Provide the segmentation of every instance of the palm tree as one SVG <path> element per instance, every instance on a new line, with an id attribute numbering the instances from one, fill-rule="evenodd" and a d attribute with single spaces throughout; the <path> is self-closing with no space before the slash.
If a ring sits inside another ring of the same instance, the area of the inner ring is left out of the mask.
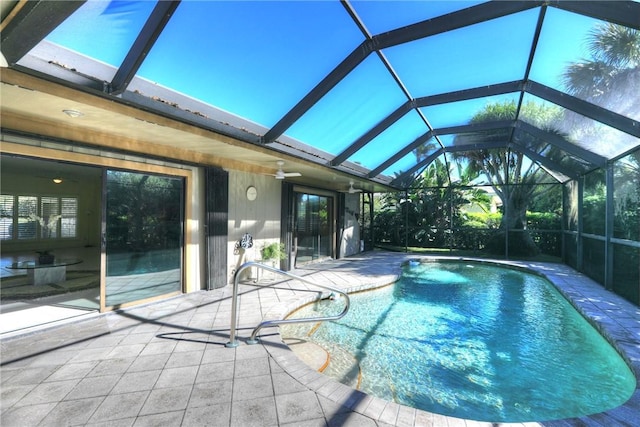
<path id="1" fill-rule="evenodd" d="M 580 98 L 640 121 L 640 97 L 631 94 L 640 92 L 640 31 L 623 26 L 610 23 L 605 23 L 596 27 L 589 35 L 587 43 L 591 58 L 569 65 L 563 76 L 563 82 L 568 92 Z M 618 162 L 615 179 L 616 205 L 616 231 L 621 237 L 634 239 L 638 237 L 638 201 L 640 197 L 639 183 L 640 171 L 640 149 Z M 569 118 L 577 124 L 585 125 L 588 121 L 574 117 Z"/>
<path id="2" fill-rule="evenodd" d="M 562 77 L 563 83 L 569 93 L 588 101 L 635 119 L 640 119 L 639 97 L 629 95 L 640 91 L 640 31 L 612 23 L 604 23 L 596 27 L 588 36 L 587 46 L 592 58 L 571 64 L 567 67 Z"/>
<path id="3" fill-rule="evenodd" d="M 526 211 L 530 201 L 547 190 L 539 185 L 547 175 L 545 171 L 521 153 L 505 149 L 486 149 L 455 153 L 456 160 L 466 162 L 469 172 L 477 176 L 484 175 L 503 204 L 503 214 L 500 226 L 500 231 L 487 246 L 492 250 L 499 253 L 504 251 L 505 232 L 509 231 L 509 253 L 513 255 L 534 255 L 539 251 L 526 229 Z M 516 116 L 517 104 L 512 101 L 489 104 L 471 119 L 470 124 L 512 119 Z M 540 128 L 549 128 L 557 113 L 544 106 L 531 102 L 522 106 L 522 114 Z M 503 130 L 495 130 L 457 136 L 454 145 L 465 144 L 469 140 L 480 143 L 504 140 L 505 136 Z"/>

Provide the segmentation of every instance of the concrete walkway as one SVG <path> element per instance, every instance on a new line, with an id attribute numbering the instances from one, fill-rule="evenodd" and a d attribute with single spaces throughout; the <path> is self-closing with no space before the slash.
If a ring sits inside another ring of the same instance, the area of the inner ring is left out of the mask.
<path id="1" fill-rule="evenodd" d="M 226 349 L 230 331 L 231 286 L 212 291 L 203 291 L 119 312 L 96 315 L 71 323 L 1 340 L 1 426 L 6 427 L 82 425 L 135 426 L 488 426 L 493 424 L 451 418 L 414 409 L 372 397 L 336 382 L 304 364 L 281 340 L 276 328 L 264 329 L 260 345 L 247 345 L 244 341 L 261 318 L 279 318 L 317 295 L 304 284 L 287 281 L 261 286 L 241 285 L 239 347 Z M 585 315 L 589 317 L 623 354 L 638 376 L 640 372 L 640 309 L 565 266 L 539 263 L 515 263 L 543 273 L 559 287 Z M 329 284 L 350 291 L 392 283 L 400 272 L 400 264 L 415 255 L 373 252 L 342 260 L 327 261 L 293 272 L 319 283 Z M 638 390 L 625 405 L 608 412 L 576 420 L 556 421 L 545 425 L 637 426 L 640 419 L 640 394 Z"/>

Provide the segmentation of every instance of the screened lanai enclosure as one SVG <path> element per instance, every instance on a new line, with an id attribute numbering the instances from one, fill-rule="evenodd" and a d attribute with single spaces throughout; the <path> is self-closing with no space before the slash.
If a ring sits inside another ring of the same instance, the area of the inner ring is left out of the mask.
<path id="1" fill-rule="evenodd" d="M 361 192 L 364 247 L 429 248 L 470 255 L 512 259 L 538 257 L 564 262 L 633 302 L 640 305 L 640 3 L 636 1 L 318 1 L 183 1 L 18 1 L 2 30 L 2 52 L 8 68 L 43 78 L 225 135 L 269 152 L 281 153 L 353 178 L 353 192 Z"/>

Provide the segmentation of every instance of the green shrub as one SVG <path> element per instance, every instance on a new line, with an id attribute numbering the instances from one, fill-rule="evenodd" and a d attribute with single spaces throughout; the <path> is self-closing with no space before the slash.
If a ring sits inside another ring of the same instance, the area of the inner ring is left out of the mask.
<path id="1" fill-rule="evenodd" d="M 466 213 L 462 215 L 462 219 L 461 228 L 467 228 L 494 229 L 499 227 L 502 217 L 502 213 Z"/>
<path id="2" fill-rule="evenodd" d="M 261 250 L 261 256 L 263 261 L 272 260 L 281 260 L 286 258 L 285 248 L 284 244 L 275 242 L 268 245 L 263 246 Z"/>
<path id="3" fill-rule="evenodd" d="M 539 212 L 527 212 L 527 228 L 531 229 L 544 230 L 561 230 L 561 216 L 555 213 Z"/>

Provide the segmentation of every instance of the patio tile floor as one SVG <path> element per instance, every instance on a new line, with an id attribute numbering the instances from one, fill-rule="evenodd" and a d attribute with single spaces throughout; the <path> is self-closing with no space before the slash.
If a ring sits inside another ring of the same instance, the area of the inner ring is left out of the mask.
<path id="1" fill-rule="evenodd" d="M 79 425 L 140 426 L 151 425 L 176 426 L 488 426 L 492 424 L 452 418 L 417 410 L 373 397 L 336 382 L 306 365 L 283 343 L 275 328 L 263 329 L 259 345 L 248 345 L 244 342 L 260 317 L 278 318 L 310 298 L 307 284 L 288 282 L 271 282 L 262 287 L 242 284 L 238 335 L 241 343 L 236 349 L 223 346 L 229 339 L 231 286 L 211 291 L 202 291 L 118 312 L 92 315 L 70 323 L 1 339 L 1 375 L 0 424 L 4 427 Z M 640 309 L 566 266 L 554 264 L 516 262 L 512 264 L 528 267 L 548 276 L 624 355 L 638 377 L 640 373 Z M 381 252 L 371 252 L 341 260 L 322 262 L 294 272 L 311 280 L 351 291 L 392 283 L 400 272 L 400 263 L 417 255 Z M 633 426 L 640 420 L 640 394 L 637 390 L 625 405 L 605 413 L 582 418 L 544 423 L 551 426 Z M 512 424 L 532 426 L 538 423 Z"/>

